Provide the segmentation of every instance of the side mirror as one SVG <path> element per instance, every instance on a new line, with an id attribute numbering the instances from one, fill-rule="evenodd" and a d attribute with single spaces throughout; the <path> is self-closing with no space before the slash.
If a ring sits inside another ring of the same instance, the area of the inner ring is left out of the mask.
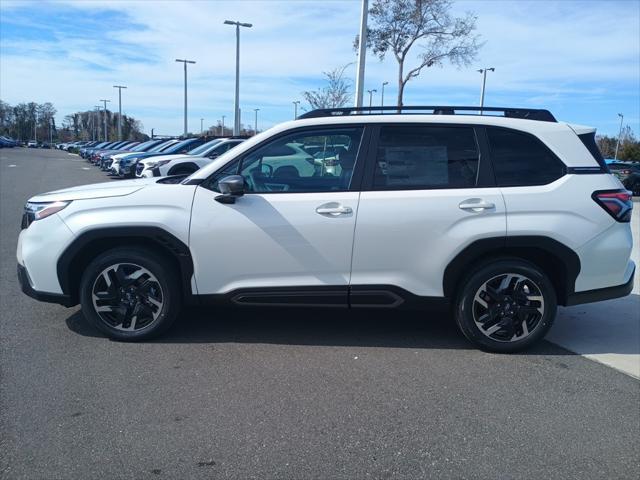
<path id="1" fill-rule="evenodd" d="M 214 159 L 221 155 L 220 154 L 219 152 L 213 152 L 208 155 L 208 158 L 213 159 Z"/>
<path id="2" fill-rule="evenodd" d="M 226 177 L 225 177 L 218 182 L 218 186 L 221 193 L 222 194 L 215 197 L 215 200 L 224 204 L 231 204 L 235 203 L 237 197 L 244 195 L 244 178 L 239 175 L 231 175 Z"/>

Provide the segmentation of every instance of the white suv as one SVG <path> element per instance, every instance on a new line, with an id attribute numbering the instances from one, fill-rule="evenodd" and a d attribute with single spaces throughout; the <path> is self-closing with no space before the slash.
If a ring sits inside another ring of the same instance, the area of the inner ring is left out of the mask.
<path id="1" fill-rule="evenodd" d="M 86 319 L 111 337 L 123 340 L 145 339 L 163 331 L 174 321 L 183 305 L 214 305 L 224 301 L 240 306 L 319 306 L 349 308 L 404 308 L 449 307 L 463 335 L 483 349 L 506 352 L 525 348 L 544 336 L 554 320 L 557 305 L 572 305 L 623 296 L 631 292 L 635 267 L 631 259 L 631 196 L 606 166 L 594 142 L 594 129 L 557 122 L 547 110 L 484 108 L 484 115 L 473 115 L 470 107 L 402 107 L 408 114 L 396 114 L 395 106 L 372 115 L 361 109 L 316 110 L 253 137 L 180 182 L 175 177 L 143 179 L 72 188 L 35 196 L 27 203 L 17 249 L 18 273 L 24 292 L 38 299 L 70 306 L 80 303 Z"/>

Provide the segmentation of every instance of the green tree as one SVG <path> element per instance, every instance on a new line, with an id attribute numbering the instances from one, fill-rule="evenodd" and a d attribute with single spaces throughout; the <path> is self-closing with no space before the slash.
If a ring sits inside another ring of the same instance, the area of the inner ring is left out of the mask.
<path id="1" fill-rule="evenodd" d="M 451 13 L 453 2 L 449 0 L 374 0 L 369 12 L 370 24 L 367 45 L 382 61 L 388 52 L 392 53 L 398 64 L 398 89 L 397 106 L 401 107 L 406 86 L 410 80 L 419 76 L 424 68 L 440 66 L 447 62 L 459 67 L 468 65 L 474 60 L 481 45 L 478 41 L 479 36 L 475 34 L 477 17 L 472 13 L 467 13 L 461 17 L 454 17 Z M 409 55 L 414 46 L 420 49 L 415 66 L 407 67 L 406 61 L 415 57 Z"/>

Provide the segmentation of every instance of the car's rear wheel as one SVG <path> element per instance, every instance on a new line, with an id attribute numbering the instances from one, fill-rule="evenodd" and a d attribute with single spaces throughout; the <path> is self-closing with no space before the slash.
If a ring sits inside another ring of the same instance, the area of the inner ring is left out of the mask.
<path id="1" fill-rule="evenodd" d="M 160 334 L 172 324 L 180 310 L 180 289 L 174 269 L 159 256 L 138 248 L 119 248 L 104 253 L 93 260 L 86 269 L 81 279 L 80 294 L 83 314 L 88 321 L 111 338 L 129 341 L 144 340 Z"/>
<path id="2" fill-rule="evenodd" d="M 544 337 L 555 319 L 557 307 L 555 290 L 545 273 L 535 265 L 519 259 L 510 259 L 506 258 L 487 263 L 479 267 L 463 281 L 455 307 L 455 317 L 457 325 L 467 338 L 482 349 L 497 352 L 514 352 L 527 348 Z"/>

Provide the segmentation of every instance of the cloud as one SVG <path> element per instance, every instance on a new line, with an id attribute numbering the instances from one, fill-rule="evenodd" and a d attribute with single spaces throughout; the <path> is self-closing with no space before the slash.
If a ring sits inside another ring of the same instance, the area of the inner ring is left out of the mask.
<path id="1" fill-rule="evenodd" d="M 252 109 L 259 106 L 261 128 L 292 118 L 292 100 L 300 99 L 302 91 L 322 85 L 321 72 L 356 60 L 351 44 L 358 28 L 360 1 L 196 1 L 81 2 L 67 1 L 35 5 L 4 0 L 0 6 L 1 96 L 6 102 L 53 101 L 61 115 L 94 106 L 99 98 L 117 98 L 112 85 L 125 83 L 129 88 L 123 92 L 123 110 L 157 131 L 179 134 L 182 124 L 182 65 L 175 63 L 174 58 L 190 58 L 198 62 L 189 67 L 189 125 L 196 131 L 201 117 L 210 125 L 223 115 L 232 117 L 235 64 L 235 29 L 222 24 L 225 19 L 253 22 L 253 28 L 241 30 L 241 102 L 246 123 L 252 123 Z M 639 103 L 640 9 L 637 2 L 468 1 L 455 3 L 457 13 L 472 9 L 478 16 L 478 30 L 485 42 L 475 68 L 459 69 L 449 66 L 428 69 L 408 86 L 405 103 L 422 104 L 477 103 L 481 76 L 474 71 L 481 66 L 497 67 L 488 77 L 486 103 L 493 104 L 548 107 L 567 120 L 599 126 L 601 130 L 614 132 L 616 112 L 625 111 L 638 132 Z M 390 57 L 381 63 L 369 53 L 367 65 L 367 88 L 378 88 L 383 81 L 390 81 L 384 94 L 387 104 L 395 97 L 396 62 Z M 353 65 L 346 73 L 355 76 Z"/>

